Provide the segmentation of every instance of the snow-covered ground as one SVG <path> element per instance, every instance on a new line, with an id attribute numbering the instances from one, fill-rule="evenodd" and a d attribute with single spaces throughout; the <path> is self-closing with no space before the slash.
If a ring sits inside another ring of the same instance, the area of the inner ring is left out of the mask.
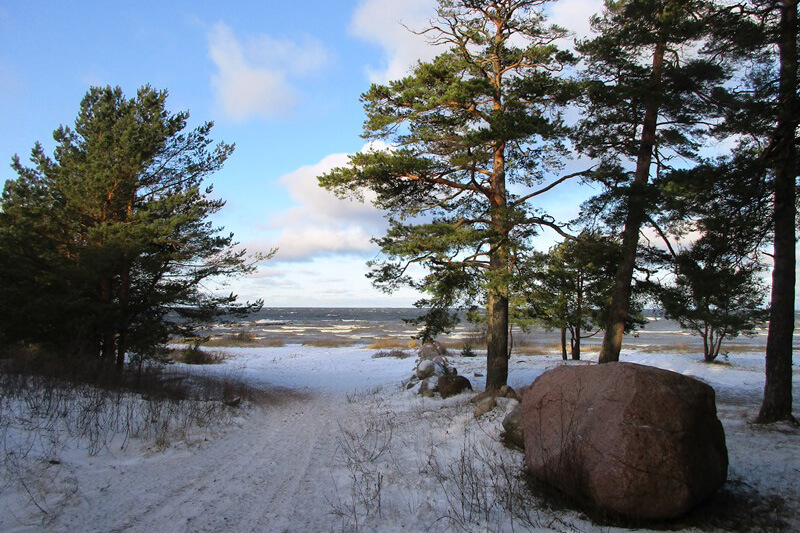
<path id="1" fill-rule="evenodd" d="M 624 531 L 617 527 L 595 525 L 576 511 L 542 505 L 527 495 L 519 474 L 523 457 L 499 444 L 502 418 L 514 401 L 502 401 L 496 410 L 476 420 L 467 393 L 446 400 L 420 397 L 400 385 L 413 371 L 414 359 L 372 358 L 376 350 L 361 348 L 321 348 L 293 345 L 275 348 L 229 348 L 225 363 L 188 370 L 240 379 L 257 388 L 270 391 L 262 405 L 239 407 L 227 422 L 195 429 L 170 439 L 113 441 L 91 456 L 79 440 L 35 443 L 40 453 L 25 456 L 26 464 L 0 478 L 0 531 L 163 532 L 233 531 Z M 800 431 L 790 427 L 764 428 L 750 424 L 758 409 L 764 382 L 763 354 L 736 353 L 727 364 L 704 364 L 697 355 L 625 352 L 621 359 L 670 369 L 709 382 L 717 391 L 718 411 L 725 427 L 730 457 L 729 483 L 715 503 L 675 526 L 687 530 L 800 531 Z M 563 363 L 555 356 L 525 356 L 512 358 L 509 383 L 515 387 L 526 385 L 547 369 Z M 484 387 L 485 359 L 450 357 L 452 363 L 479 389 Z M 4 442 L 19 442 L 19 436 L 7 429 Z"/>

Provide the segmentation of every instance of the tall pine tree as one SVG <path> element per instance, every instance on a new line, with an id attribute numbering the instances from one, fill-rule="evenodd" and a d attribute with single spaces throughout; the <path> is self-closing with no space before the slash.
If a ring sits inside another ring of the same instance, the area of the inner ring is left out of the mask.
<path id="1" fill-rule="evenodd" d="M 544 185 L 545 172 L 558 166 L 564 135 L 558 111 L 568 92 L 556 74 L 573 61 L 552 43 L 566 32 L 546 25 L 540 10 L 546 0 L 441 0 L 437 19 L 425 33 L 433 42 L 449 48 L 431 62 L 418 65 L 410 76 L 385 86 L 375 85 L 362 96 L 367 114 L 364 137 L 390 143 L 387 149 L 367 151 L 351 157 L 350 165 L 320 177 L 320 184 L 342 195 L 357 194 L 366 189 L 374 192 L 376 205 L 390 212 L 391 229 L 378 242 L 388 260 L 373 264 L 373 280 L 388 289 L 407 282 L 431 295 L 418 304 L 432 308 L 428 321 L 447 327 L 447 308 L 476 299 L 486 301 L 488 339 L 487 350 L 487 389 L 496 389 L 507 383 L 508 365 L 509 280 L 513 258 L 526 250 L 527 240 L 538 225 L 552 224 L 552 220 L 529 205 L 537 196 L 568 177 L 557 178 Z M 409 265 L 423 265 L 429 273 L 418 281 L 407 274 Z"/>
<path id="2" fill-rule="evenodd" d="M 577 146 L 583 153 L 603 161 L 603 171 L 596 175 L 606 188 L 605 197 L 594 205 L 604 204 L 609 210 L 608 219 L 621 228 L 621 258 L 615 277 L 615 284 L 599 360 L 605 362 L 618 360 L 626 322 L 630 314 L 631 287 L 636 263 L 640 231 L 647 221 L 651 176 L 669 167 L 671 158 L 676 156 L 681 160 L 694 157 L 701 136 L 715 109 L 712 97 L 715 88 L 727 79 L 726 72 L 719 63 L 696 52 L 707 38 L 708 30 L 705 19 L 710 11 L 708 2 L 701 0 L 608 0 L 603 14 L 593 20 L 593 27 L 599 36 L 578 45 L 585 61 L 586 85 L 585 116 L 578 128 Z"/>
<path id="3" fill-rule="evenodd" d="M 203 178 L 219 169 L 234 149 L 223 142 L 211 147 L 211 122 L 185 133 L 189 113 L 170 114 L 166 109 L 167 93 L 145 86 L 132 99 L 126 99 L 119 88 L 92 88 L 84 97 L 74 127 L 61 127 L 54 132 L 55 156 L 48 157 L 39 143 L 32 150 L 30 169 L 15 157 L 12 165 L 19 177 L 6 183 L 0 216 L 0 239 L 3 279 L 14 280 L 0 288 L 0 329 L 5 339 L 41 343 L 68 355 L 96 358 L 122 365 L 128 352 L 150 355 L 172 334 L 189 333 L 199 322 L 231 309 L 236 297 L 211 295 L 201 288 L 205 280 L 248 273 L 244 250 L 236 250 L 232 235 L 224 235 L 207 218 L 225 205 L 202 186 Z"/>

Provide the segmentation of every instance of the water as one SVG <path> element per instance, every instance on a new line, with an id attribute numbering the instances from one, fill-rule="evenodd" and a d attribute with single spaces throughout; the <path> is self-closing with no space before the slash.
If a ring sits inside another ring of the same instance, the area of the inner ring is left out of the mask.
<path id="1" fill-rule="evenodd" d="M 401 346 L 407 344 L 418 331 L 417 327 L 403 321 L 421 316 L 425 312 L 415 308 L 264 308 L 259 312 L 234 324 L 215 324 L 208 332 L 214 338 L 234 336 L 254 343 L 269 344 L 278 343 L 289 344 L 318 343 L 368 345 L 380 339 Z M 625 337 L 623 348 L 655 351 L 673 349 L 702 351 L 702 339 L 681 328 L 677 322 L 650 315 L 644 328 Z M 528 331 L 514 330 L 514 344 L 520 347 L 534 345 L 552 349 L 560 343 L 560 333 L 535 327 Z M 766 330 L 762 329 L 753 337 L 742 336 L 726 340 L 722 350 L 762 350 L 766 340 Z M 458 327 L 442 339 L 457 345 L 479 334 L 480 328 L 463 320 Z M 596 349 L 602 341 L 602 331 L 596 335 L 581 342 L 586 349 Z"/>

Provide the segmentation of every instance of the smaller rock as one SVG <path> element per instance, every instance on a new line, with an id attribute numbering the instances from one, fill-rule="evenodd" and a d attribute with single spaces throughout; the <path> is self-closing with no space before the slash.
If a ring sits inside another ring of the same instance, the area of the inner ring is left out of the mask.
<path id="1" fill-rule="evenodd" d="M 479 393 L 469 400 L 471 403 L 476 404 L 487 398 L 496 396 L 496 391 L 488 390 Z"/>
<path id="2" fill-rule="evenodd" d="M 479 372 L 475 372 L 472 374 L 476 377 L 483 377 L 484 375 L 483 373 Z"/>
<path id="3" fill-rule="evenodd" d="M 440 343 L 433 341 L 424 344 L 419 350 L 419 357 L 422 359 L 434 359 L 440 356 L 446 355 L 447 351 L 445 347 L 440 344 Z"/>
<path id="4" fill-rule="evenodd" d="M 224 400 L 224 402 L 227 406 L 234 407 L 239 407 L 242 401 L 242 397 L 235 397 L 230 399 Z"/>
<path id="5" fill-rule="evenodd" d="M 508 447 L 524 450 L 523 412 L 521 404 L 519 402 L 504 418 L 502 423 L 504 430 L 502 436 L 504 444 Z"/>
<path id="6" fill-rule="evenodd" d="M 472 390 L 471 382 L 466 377 L 450 374 L 446 374 L 448 375 L 441 376 L 438 380 L 439 393 L 443 399 L 460 393 L 467 389 Z"/>
<path id="7" fill-rule="evenodd" d="M 503 385 L 499 390 L 498 396 L 515 399 L 519 401 L 519 397 L 514 389 L 508 385 Z"/>
<path id="8" fill-rule="evenodd" d="M 433 397 L 438 390 L 438 379 L 436 376 L 432 376 L 425 379 L 420 383 L 419 394 L 425 397 Z"/>
<path id="9" fill-rule="evenodd" d="M 420 379 L 425 379 L 431 376 L 435 373 L 436 369 L 436 364 L 432 360 L 424 359 L 418 363 L 416 371 L 416 376 Z"/>
<path id="10" fill-rule="evenodd" d="M 489 412 L 497 406 L 496 399 L 492 396 L 488 396 L 477 403 L 474 409 L 474 414 L 475 418 L 479 418 L 485 414 Z"/>

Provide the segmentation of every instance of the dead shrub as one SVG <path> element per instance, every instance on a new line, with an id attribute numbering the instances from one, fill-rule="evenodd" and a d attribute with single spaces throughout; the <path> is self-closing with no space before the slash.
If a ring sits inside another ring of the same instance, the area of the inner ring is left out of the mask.
<path id="1" fill-rule="evenodd" d="M 226 353 L 204 349 L 198 344 L 194 344 L 173 353 L 175 360 L 188 364 L 195 365 L 199 365 L 218 364 L 224 362 L 226 358 Z"/>
<path id="2" fill-rule="evenodd" d="M 375 359 L 380 358 L 395 358 L 404 359 L 409 358 L 415 355 L 406 351 L 397 349 L 392 350 L 383 350 L 375 353 L 371 357 Z"/>

